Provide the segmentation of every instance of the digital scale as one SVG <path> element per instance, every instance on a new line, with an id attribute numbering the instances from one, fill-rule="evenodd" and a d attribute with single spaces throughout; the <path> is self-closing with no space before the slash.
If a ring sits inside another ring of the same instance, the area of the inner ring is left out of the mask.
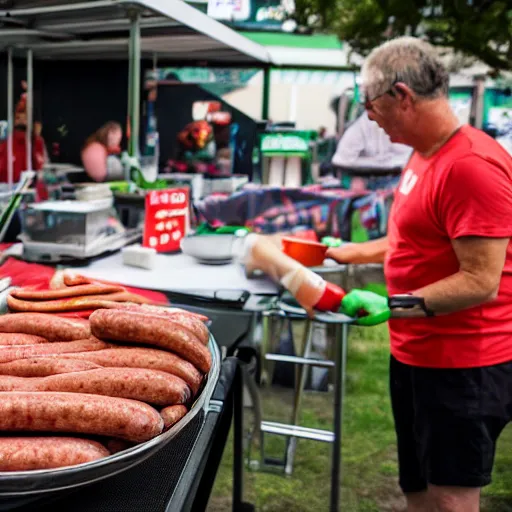
<path id="1" fill-rule="evenodd" d="M 55 263 L 89 259 L 110 252 L 118 250 L 126 245 L 139 241 L 142 236 L 142 228 L 126 229 L 119 220 L 113 204 L 113 197 L 87 201 L 48 201 L 30 204 L 20 210 L 22 225 L 22 231 L 19 237 L 23 246 L 22 258 L 27 261 L 46 263 Z"/>

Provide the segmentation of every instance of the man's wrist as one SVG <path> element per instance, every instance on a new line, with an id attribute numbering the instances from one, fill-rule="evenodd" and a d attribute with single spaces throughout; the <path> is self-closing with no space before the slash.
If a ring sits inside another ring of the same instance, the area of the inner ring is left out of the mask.
<path id="1" fill-rule="evenodd" d="M 431 317 L 435 316 L 435 312 L 428 308 L 423 297 L 416 296 L 412 294 L 399 294 L 388 297 L 388 306 L 391 310 L 392 316 L 415 316 L 415 313 L 421 312 L 424 316 Z"/>

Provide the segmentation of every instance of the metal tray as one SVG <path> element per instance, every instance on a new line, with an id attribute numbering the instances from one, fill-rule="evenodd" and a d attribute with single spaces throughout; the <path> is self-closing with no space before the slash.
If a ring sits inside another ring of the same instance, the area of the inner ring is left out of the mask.
<path id="1" fill-rule="evenodd" d="M 161 449 L 187 427 L 188 423 L 197 415 L 199 411 L 207 409 L 220 374 L 221 357 L 220 352 L 214 338 L 210 334 L 209 347 L 212 357 L 212 365 L 201 393 L 197 398 L 187 415 L 169 430 L 151 440 L 121 452 L 99 460 L 74 466 L 56 469 L 13 472 L 0 472 L 0 510 L 20 506 L 22 502 L 26 503 L 42 497 L 48 494 L 69 490 L 95 482 L 115 475 L 131 468 L 142 462 Z"/>

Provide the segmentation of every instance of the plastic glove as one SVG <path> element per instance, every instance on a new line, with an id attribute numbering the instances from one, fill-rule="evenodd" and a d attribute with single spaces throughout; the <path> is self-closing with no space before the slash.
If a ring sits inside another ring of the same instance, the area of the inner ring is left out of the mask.
<path id="1" fill-rule="evenodd" d="M 355 289 L 350 292 L 342 299 L 340 312 L 348 316 L 356 318 L 356 324 L 367 326 L 371 326 L 383 323 L 389 320 L 390 316 L 390 311 L 387 298 L 369 291 Z"/>

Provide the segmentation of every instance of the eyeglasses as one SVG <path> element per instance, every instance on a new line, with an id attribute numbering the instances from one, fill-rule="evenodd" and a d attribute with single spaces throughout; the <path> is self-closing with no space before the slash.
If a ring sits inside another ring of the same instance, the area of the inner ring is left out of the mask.
<path id="1" fill-rule="evenodd" d="M 361 99 L 361 103 L 367 111 L 369 111 L 373 110 L 373 108 L 372 103 L 378 99 L 386 95 L 390 95 L 395 98 L 395 93 L 393 89 L 393 88 L 397 82 L 393 82 L 388 90 L 376 96 L 371 99 L 369 98 L 367 93 L 365 93 Z"/>

